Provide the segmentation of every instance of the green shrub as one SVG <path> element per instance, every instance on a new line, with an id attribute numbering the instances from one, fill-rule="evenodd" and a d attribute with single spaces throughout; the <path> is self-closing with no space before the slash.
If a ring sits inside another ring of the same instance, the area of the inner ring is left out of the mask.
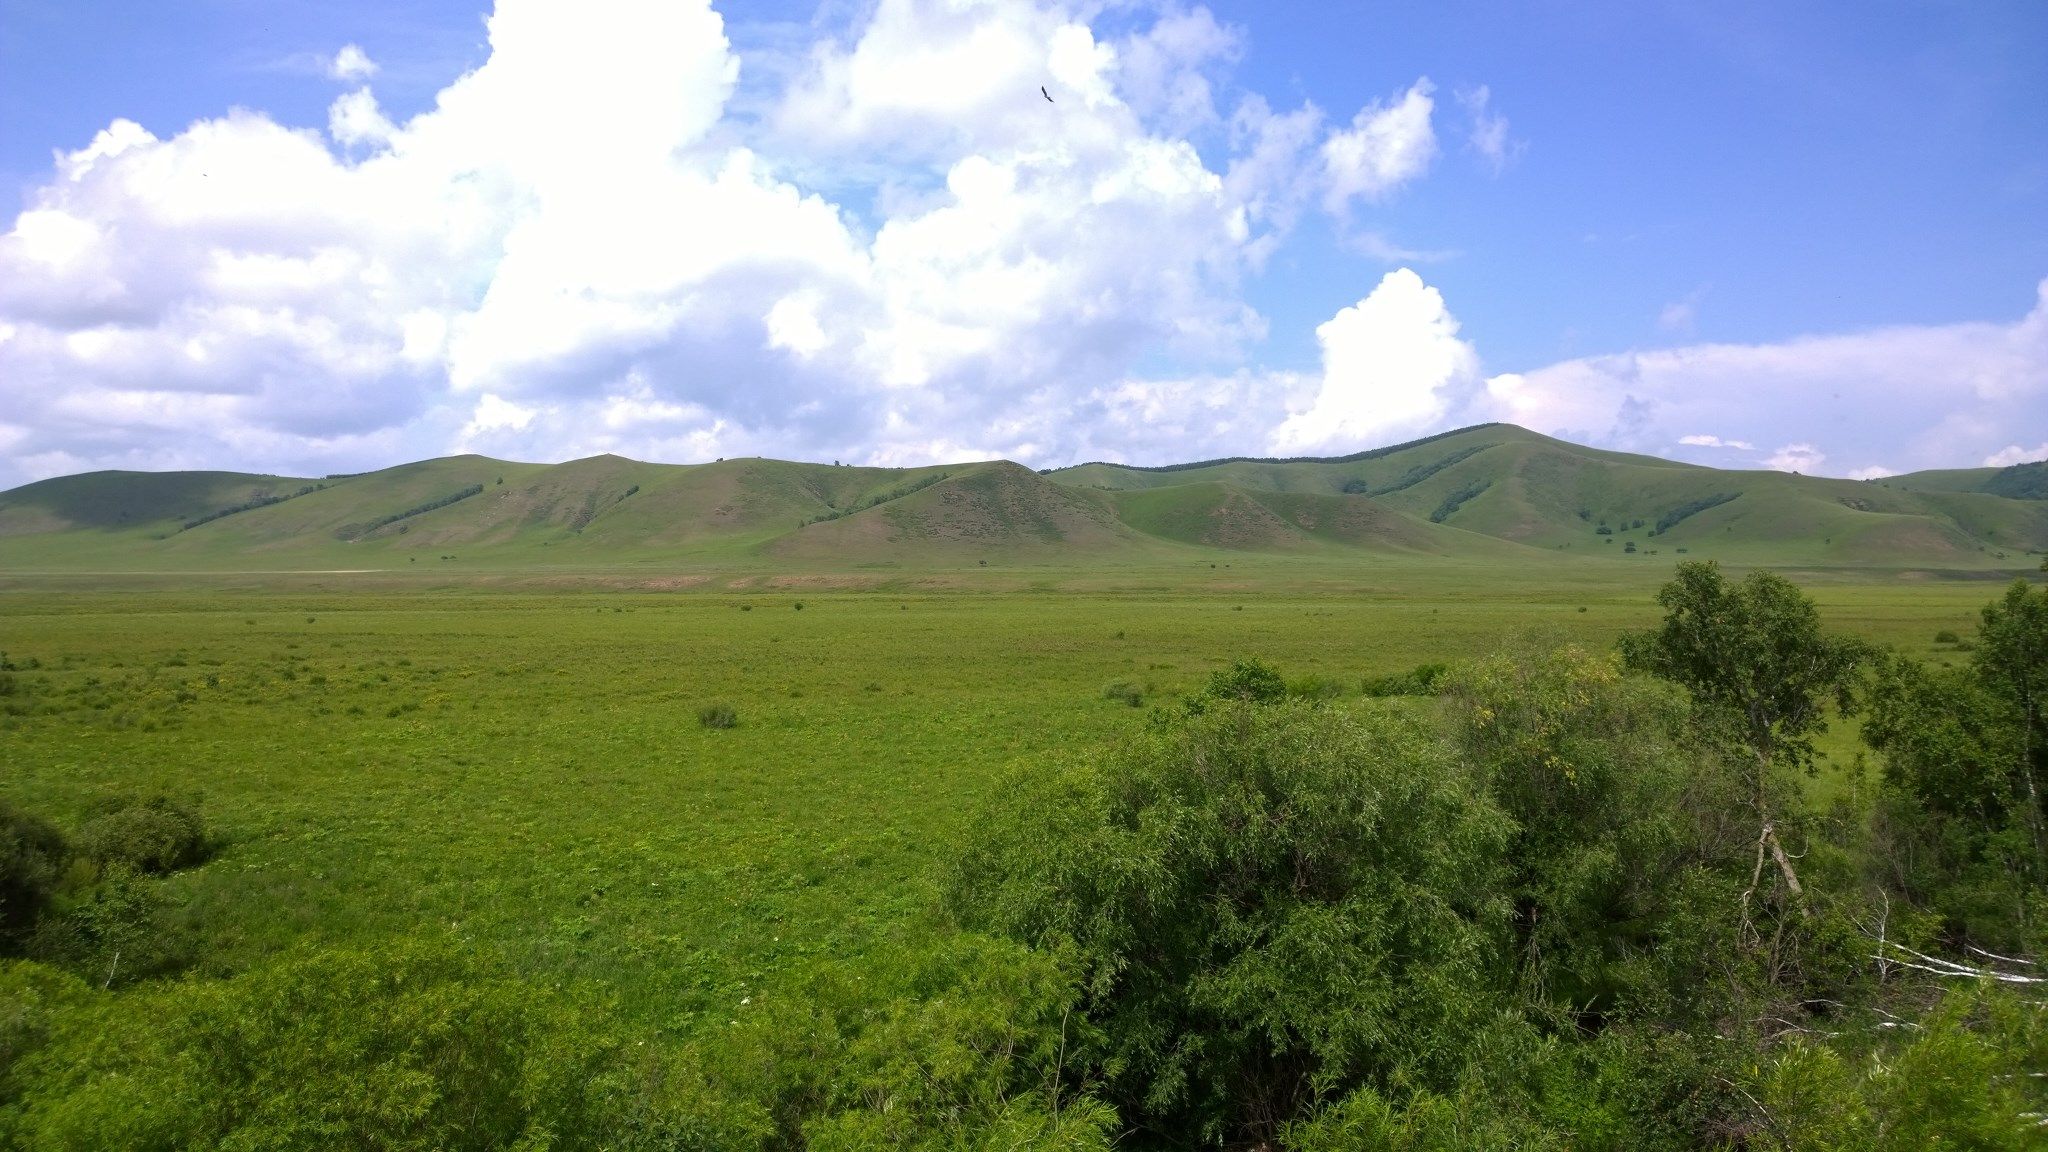
<path id="1" fill-rule="evenodd" d="M 595 1146 L 600 1119 L 590 1105 L 606 1085 L 601 1072 L 613 1049 L 583 1026 L 589 1014 L 562 993 L 505 978 L 458 954 L 412 944 L 377 951 L 321 954 L 265 967 L 230 981 L 184 983 L 116 998 L 17 1063 L 17 1075 L 31 1088 L 3 1119 L 16 1146 L 36 1149 L 191 1148 L 533 1149 Z"/>
<path id="2" fill-rule="evenodd" d="M 1360 683 L 1363 695 L 1379 698 L 1399 696 L 1425 696 L 1438 694 L 1448 673 L 1448 665 L 1441 663 L 1424 663 L 1409 672 L 1366 678 Z"/>
<path id="3" fill-rule="evenodd" d="M 1138 686 L 1126 681 L 1118 681 L 1105 686 L 1102 694 L 1105 699 L 1121 702 L 1132 708 L 1142 707 L 1144 695 L 1142 689 Z"/>
<path id="4" fill-rule="evenodd" d="M 707 729 L 731 729 L 737 725 L 737 713 L 731 704 L 719 702 L 700 707 L 697 715 L 700 725 Z"/>
<path id="5" fill-rule="evenodd" d="M 1081 1054 L 1124 1120 L 1165 1146 L 1268 1141 L 1310 1101 L 1366 1084 L 1441 1083 L 1463 1064 L 1474 1038 L 1503 1019 L 1497 980 L 1508 918 L 1494 886 L 1510 825 L 1421 720 L 1378 711 L 1355 719 L 1337 709 L 1221 700 L 1185 724 L 1147 731 L 1099 759 L 1018 777 L 997 795 L 947 881 L 946 904 L 964 924 L 1069 958 L 1081 981 L 1087 1018 L 1102 1032 Z"/>
<path id="6" fill-rule="evenodd" d="M 105 987 L 174 971 L 186 965 L 194 953 L 194 939 L 177 917 L 178 910 L 161 881 L 118 862 L 106 865 L 84 889 L 63 894 L 39 923 L 27 949 L 35 958 L 72 969 L 95 985 Z"/>
<path id="7" fill-rule="evenodd" d="M 1086 1090 L 1077 1055 L 1095 1036 L 1078 1009 L 1079 990 L 1054 959 L 1003 941 L 962 934 L 926 947 L 886 947 L 862 961 L 824 964 L 739 1010 L 730 1032 L 706 1043 L 701 1060 L 728 1099 L 752 1103 L 771 1118 L 775 1148 L 829 1150 L 1059 1149 L 1080 1152 L 1108 1148 L 1117 1117 Z"/>
<path id="8" fill-rule="evenodd" d="M 1321 701 L 1333 699 L 1344 694 L 1344 686 L 1335 680 L 1316 674 L 1309 674 L 1288 683 L 1286 689 L 1287 694 L 1290 698 L 1314 701 Z"/>
<path id="9" fill-rule="evenodd" d="M 202 819 L 194 807 L 161 795 L 144 798 L 119 800 L 102 806 L 100 812 L 82 824 L 76 839 L 79 853 L 100 867 L 123 866 L 140 873 L 164 874 L 201 863 L 209 853 L 209 845 Z"/>
<path id="10" fill-rule="evenodd" d="M 1203 693 L 1208 699 L 1220 701 L 1245 701 L 1257 703 L 1274 703 L 1286 697 L 1286 685 L 1280 674 L 1272 667 L 1257 659 L 1239 659 L 1228 668 L 1213 673 Z"/>
<path id="11" fill-rule="evenodd" d="M 68 853 L 64 839 L 54 826 L 0 799 L 0 954 L 18 954 L 38 920 L 48 908 L 57 887 Z"/>
<path id="12" fill-rule="evenodd" d="M 1957 644 L 1960 639 L 1959 635 L 1953 630 L 1944 629 L 1934 633 L 1933 642 L 1939 644 Z"/>

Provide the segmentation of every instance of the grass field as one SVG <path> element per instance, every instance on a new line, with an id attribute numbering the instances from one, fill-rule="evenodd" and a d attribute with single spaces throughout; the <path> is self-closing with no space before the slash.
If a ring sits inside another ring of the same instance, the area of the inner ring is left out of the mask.
<path id="1" fill-rule="evenodd" d="M 1073 754 L 1142 722 L 1147 710 L 1104 696 L 1110 684 L 1135 685 L 1144 705 L 1169 704 L 1235 657 L 1259 655 L 1294 680 L 1319 676 L 1357 706 L 1359 678 L 1477 654 L 1533 629 L 1601 645 L 1658 616 L 1652 595 L 1668 566 L 1521 575 L 1481 566 L 1337 567 L 1270 561 L 1227 568 L 1103 573 L 983 570 L 786 586 L 761 573 L 648 592 L 641 577 L 508 573 L 493 584 L 414 576 L 10 578 L 0 586 L 0 648 L 18 671 L 0 725 L 7 798 L 69 824 L 97 797 L 160 788 L 195 794 L 227 847 L 206 865 L 173 878 L 205 944 L 201 969 L 226 975 L 299 944 L 443 933 L 481 944 L 527 972 L 608 984 L 639 1024 L 681 1034 L 716 1019 L 783 970 L 819 954 L 847 955 L 929 923 L 932 873 L 976 801 L 1008 764 Z M 1996 583 L 1865 579 L 1807 584 L 1831 626 L 1940 661 L 1935 631 L 1969 632 Z M 737 709 L 736 728 L 703 728 L 697 710 L 718 701 Z"/>

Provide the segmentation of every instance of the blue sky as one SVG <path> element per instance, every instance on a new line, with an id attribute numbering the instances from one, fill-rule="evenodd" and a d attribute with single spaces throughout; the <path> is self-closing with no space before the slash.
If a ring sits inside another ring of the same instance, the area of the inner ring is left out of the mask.
<path id="1" fill-rule="evenodd" d="M 0 0 L 0 173 L 14 197 L 0 270 L 0 484 L 93 467 L 219 467 L 326 472 L 466 449 L 545 460 L 605 450 L 674 461 L 753 453 L 895 462 L 1000 454 L 1042 465 L 1099 457 L 1158 461 L 1237 452 L 1347 451 L 1481 419 L 1705 463 L 1857 475 L 2048 456 L 2048 8 L 2034 4 L 1071 5 L 1016 3 L 749 4 L 707 13 L 702 3 L 502 4 L 66 4 Z M 62 163 L 123 120 L 87 162 Z"/>

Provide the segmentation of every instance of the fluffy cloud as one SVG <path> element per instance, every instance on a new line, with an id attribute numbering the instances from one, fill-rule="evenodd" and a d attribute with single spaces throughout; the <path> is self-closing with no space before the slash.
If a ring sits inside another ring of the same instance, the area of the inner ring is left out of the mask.
<path id="1" fill-rule="evenodd" d="M 329 75 L 335 79 L 347 81 L 366 79 L 376 74 L 379 69 L 377 64 L 357 45 L 352 43 L 344 46 L 331 61 L 328 68 Z"/>
<path id="2" fill-rule="evenodd" d="M 2048 440 L 2030 449 L 2016 444 L 2008 446 L 1984 458 L 1983 465 L 1987 467 L 2010 467 L 2017 464 L 2048 460 Z"/>
<path id="3" fill-rule="evenodd" d="M 1230 84 L 1243 36 L 1199 9 L 1005 0 L 882 0 L 793 53 L 742 61 L 708 0 L 502 0 L 488 22 L 490 55 L 414 117 L 394 118 L 377 99 L 374 62 L 352 45 L 323 64 L 343 85 L 322 126 L 295 126 L 239 109 L 163 134 L 120 119 L 57 162 L 0 240 L 0 485 L 92 467 L 243 467 L 318 474 L 464 450 L 549 460 L 603 451 L 676 461 L 755 453 L 900 463 L 1003 454 L 1043 465 L 1101 456 L 1160 461 L 1245 451 L 1346 451 L 1474 419 L 1503 418 L 1621 448 L 1748 454 L 1798 435 L 1831 464 L 1920 466 L 2024 453 L 2012 430 L 2040 427 L 2048 368 L 2048 304 L 2015 323 L 1896 329 L 1759 346 L 1709 345 L 1577 360 L 1482 381 L 1479 357 L 1439 292 L 1403 267 L 1316 329 L 1322 365 L 1258 364 L 1266 324 L 1244 293 L 1319 203 L 1350 247 L 1392 264 L 1423 259 L 1353 215 L 1424 176 L 1438 151 L 1432 85 L 1423 79 L 1333 124 L 1312 101 L 1281 108 Z M 1486 89 L 1461 92 L 1475 154 L 1496 169 L 1518 150 Z"/>
<path id="4" fill-rule="evenodd" d="M 1753 450 L 1754 446 L 1749 442 L 1737 440 L 1726 440 L 1710 434 L 1692 434 L 1679 437 L 1680 445 L 1745 450 Z"/>
<path id="5" fill-rule="evenodd" d="M 1334 133 L 1323 143 L 1321 152 L 1326 178 L 1325 206 L 1334 214 L 1341 214 L 1354 198 L 1374 200 L 1424 174 L 1436 156 L 1437 146 L 1431 118 L 1434 106 L 1432 84 L 1423 77 L 1393 101 L 1371 103 L 1356 114 L 1349 130 Z"/>
<path id="6" fill-rule="evenodd" d="M 1274 433 L 1274 446 L 1282 452 L 1353 451 L 1429 428 L 1440 421 L 1478 380 L 1479 360 L 1471 345 L 1457 337 L 1459 326 L 1437 291 L 1405 267 L 1387 274 L 1370 295 L 1316 328 L 1323 358 L 1323 376 L 1310 406 L 1289 416 Z"/>
<path id="7" fill-rule="evenodd" d="M 1948 467 L 1983 458 L 1995 445 L 2010 443 L 2011 429 L 2048 425 L 2048 282 L 2042 282 L 2031 310 L 2014 322 L 1895 327 L 1767 344 L 1712 344 L 1582 358 L 1531 371 L 1494 376 L 1465 416 L 1513 421 L 1546 433 L 1632 451 L 1657 452 L 1675 445 L 1722 448 L 1774 442 L 1793 429 L 1808 439 L 1749 461 L 1750 465 L 1813 471 L 1827 461 L 1843 461 L 1846 474 L 1875 467 L 1873 460 L 1904 469 Z M 1689 430 L 1705 426 L 1722 428 L 1718 443 L 1705 443 Z M 1729 464 L 1725 456 L 1701 461 Z"/>
<path id="8" fill-rule="evenodd" d="M 569 9 L 535 0 L 503 0 L 489 20 L 489 59 L 442 90 L 429 111 L 395 123 L 369 86 L 376 65 L 353 44 L 333 57 L 329 74 L 357 85 L 334 100 L 324 135 L 240 110 L 162 138 L 125 119 L 67 155 L 0 243 L 0 380 L 8 399 L 0 482 L 92 465 L 346 468 L 460 448 L 554 458 L 594 450 L 727 456 L 741 450 L 890 460 L 958 450 L 1046 459 L 1121 448 L 1087 421 L 1133 411 L 1133 394 L 1194 396 L 1195 384 L 1136 380 L 1134 364 L 1203 366 L 1183 381 L 1276 380 L 1239 367 L 1265 321 L 1243 303 L 1239 283 L 1285 238 L 1318 183 L 1327 130 L 1313 105 L 1277 116 L 1248 94 L 1228 122 L 1215 111 L 1215 87 L 1241 43 L 1203 10 L 1171 10 L 1106 37 L 1065 6 L 982 0 L 884 0 L 843 37 L 822 38 L 748 116 L 730 113 L 741 63 L 707 1 L 603 0 Z M 1338 150 L 1375 189 L 1414 177 L 1429 104 L 1426 85 L 1358 120 Z M 1221 147 L 1213 169 L 1191 133 Z"/>

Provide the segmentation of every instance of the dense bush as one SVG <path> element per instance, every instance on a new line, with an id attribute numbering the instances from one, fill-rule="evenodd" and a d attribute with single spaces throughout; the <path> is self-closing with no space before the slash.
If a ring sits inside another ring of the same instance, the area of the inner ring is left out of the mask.
<path id="1" fill-rule="evenodd" d="M 67 849 L 63 837 L 54 826 L 0 799 L 0 955 L 18 954 L 54 896 L 67 858 Z"/>
<path id="2" fill-rule="evenodd" d="M 1017 779 L 996 801 L 950 878 L 947 903 L 962 922 L 1066 957 L 1076 966 L 1088 1017 L 1101 1032 L 1084 1053 L 1124 1120 L 1171 1141 L 1268 1140 L 1317 1101 L 1365 1084 L 1439 1084 L 1454 1074 L 1477 1037 L 1506 1020 L 1498 980 L 1508 914 L 1495 882 L 1510 826 L 1444 746 L 1417 721 L 1381 713 L 1362 719 L 1297 704 L 1259 706 L 1243 699 L 1218 703 L 1181 726 L 1146 733 L 1100 759 Z"/>
<path id="3" fill-rule="evenodd" d="M 194 806 L 160 795 L 137 799 L 122 799 L 105 804 L 79 828 L 76 841 L 80 854 L 103 868 L 118 866 L 149 874 L 164 874 L 201 863 L 209 853 L 209 844 L 202 819 Z"/>
<path id="4" fill-rule="evenodd" d="M 1682 871 L 1723 858 L 1729 837 L 1720 832 L 1712 814 L 1739 809 L 1740 796 L 1685 737 L 1686 703 L 1683 695 L 1646 677 L 1625 676 L 1616 657 L 1568 645 L 1556 650 L 1498 654 L 1464 669 L 1450 683 L 1452 725 L 1465 756 L 1480 772 L 1488 794 L 1516 823 L 1507 854 L 1519 968 L 1531 1001 L 1594 1019 L 1656 992 L 1639 984 L 1657 970 L 1640 962 L 1654 950 Z"/>
<path id="5" fill-rule="evenodd" d="M 1434 662 L 1422 664 L 1407 672 L 1364 678 L 1360 686 L 1363 694 L 1370 697 L 1425 696 L 1438 694 L 1449 670 L 1448 664 Z"/>
<path id="6" fill-rule="evenodd" d="M 1286 683 L 1278 671 L 1259 659 L 1239 659 L 1228 668 L 1214 672 L 1199 699 L 1214 701 L 1242 701 L 1258 703 L 1272 703 L 1283 699 L 1287 693 Z"/>
<path id="7" fill-rule="evenodd" d="M 1094 1035 L 1078 1009 L 1076 986 L 1050 957 L 999 941 L 963 935 L 922 948 L 888 947 L 860 962 L 826 964 L 742 1011 L 731 1032 L 701 1046 L 696 1056 L 732 1112 L 752 1108 L 765 1116 L 776 1147 L 824 1150 L 1001 1148 L 1089 1150 L 1109 1148 L 1117 1117 L 1084 1088 L 1078 1056 Z"/>
<path id="8" fill-rule="evenodd" d="M 1142 707 L 1144 696 L 1143 691 L 1139 686 L 1126 681 L 1116 681 L 1104 687 L 1102 694 L 1104 699 L 1120 702 L 1134 708 Z"/>
<path id="9" fill-rule="evenodd" d="M 258 1148 L 491 1149 L 571 1146 L 596 1124 L 589 1105 L 607 1048 L 579 1029 L 581 1014 L 564 996 L 500 977 L 456 954 L 406 944 L 383 951 L 321 954 L 256 970 L 238 980 L 181 982 L 102 1001 L 17 1062 L 17 1074 L 37 1080 L 39 1090 L 8 1117 L 17 1146 L 51 1150 L 125 1148 Z"/>
<path id="10" fill-rule="evenodd" d="M 88 883 L 64 892 L 39 922 L 27 949 L 34 958 L 69 968 L 102 987 L 177 971 L 189 962 L 196 942 L 179 917 L 179 909 L 161 881 L 118 861 L 101 867 Z"/>

